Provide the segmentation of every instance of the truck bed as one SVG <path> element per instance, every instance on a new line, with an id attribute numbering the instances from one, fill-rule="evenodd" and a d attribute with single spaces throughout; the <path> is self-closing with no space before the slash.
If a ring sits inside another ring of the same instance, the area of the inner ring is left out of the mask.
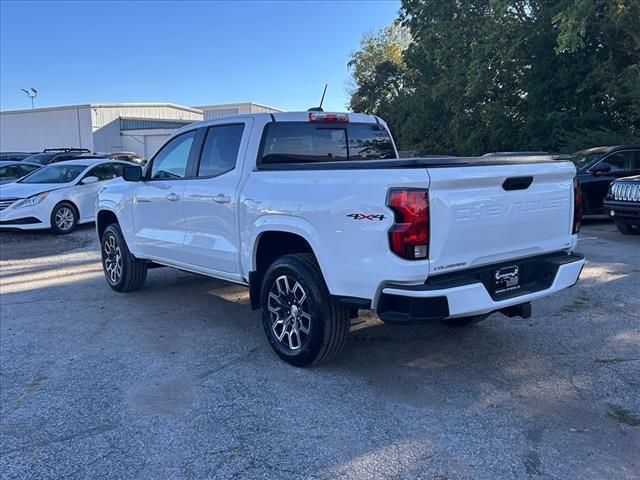
<path id="1" fill-rule="evenodd" d="M 491 156 L 469 157 L 441 156 L 391 159 L 381 160 L 328 161 L 313 163 L 279 163 L 258 165 L 256 169 L 263 170 L 358 170 L 412 168 L 439 168 L 473 166 L 490 166 L 535 164 L 548 163 L 571 162 L 571 157 L 567 155 L 529 155 L 525 156 Z"/>

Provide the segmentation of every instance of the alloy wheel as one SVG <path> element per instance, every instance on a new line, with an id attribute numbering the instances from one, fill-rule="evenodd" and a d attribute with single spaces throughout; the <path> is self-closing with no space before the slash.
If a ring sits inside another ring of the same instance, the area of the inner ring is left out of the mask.
<path id="1" fill-rule="evenodd" d="M 122 256 L 120 247 L 117 242 L 115 237 L 113 235 L 109 235 L 106 240 L 103 248 L 105 256 L 104 257 L 104 266 L 108 277 L 111 282 L 115 284 L 119 281 L 122 275 Z"/>
<path id="2" fill-rule="evenodd" d="M 55 218 L 55 222 L 57 227 L 62 231 L 68 231 L 73 227 L 75 219 L 75 214 L 70 207 L 62 206 L 56 211 Z"/>
<path id="3" fill-rule="evenodd" d="M 271 329 L 276 339 L 285 347 L 293 351 L 299 350 L 305 343 L 309 337 L 311 330 L 311 322 L 312 318 L 309 312 L 309 300 L 303 287 L 298 281 L 286 275 L 282 275 L 275 280 L 269 292 L 268 307 L 272 319 Z"/>

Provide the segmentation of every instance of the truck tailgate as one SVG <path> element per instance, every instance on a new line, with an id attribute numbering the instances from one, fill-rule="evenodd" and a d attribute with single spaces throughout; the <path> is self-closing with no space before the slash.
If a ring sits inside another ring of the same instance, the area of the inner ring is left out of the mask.
<path id="1" fill-rule="evenodd" d="M 446 168 L 429 168 L 430 232 L 429 258 L 431 275 L 570 248 L 572 237 L 573 189 L 574 165 L 569 162 L 551 162 L 535 164 L 450 167 Z"/>

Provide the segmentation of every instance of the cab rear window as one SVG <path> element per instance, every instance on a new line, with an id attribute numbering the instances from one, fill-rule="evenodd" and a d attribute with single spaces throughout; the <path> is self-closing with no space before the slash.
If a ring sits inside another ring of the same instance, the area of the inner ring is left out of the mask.
<path id="1" fill-rule="evenodd" d="M 276 122 L 266 125 L 258 160 L 258 164 L 310 163 L 363 160 L 376 160 L 397 158 L 389 133 L 383 125 L 362 123 L 336 124 L 319 124 L 304 122 Z"/>

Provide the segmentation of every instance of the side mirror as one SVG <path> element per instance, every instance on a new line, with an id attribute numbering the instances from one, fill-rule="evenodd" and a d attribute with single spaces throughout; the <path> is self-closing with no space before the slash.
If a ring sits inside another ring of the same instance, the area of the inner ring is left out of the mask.
<path id="1" fill-rule="evenodd" d="M 86 176 L 80 183 L 83 185 L 87 185 L 94 184 L 99 182 L 99 178 L 95 176 Z"/>
<path id="2" fill-rule="evenodd" d="M 132 182 L 139 182 L 142 178 L 142 168 L 139 166 L 125 166 L 123 169 L 123 173 L 122 177 L 125 181 Z"/>
<path id="3" fill-rule="evenodd" d="M 595 175 L 607 173 L 611 171 L 611 166 L 605 163 L 601 163 L 591 168 L 591 173 L 595 174 Z"/>

